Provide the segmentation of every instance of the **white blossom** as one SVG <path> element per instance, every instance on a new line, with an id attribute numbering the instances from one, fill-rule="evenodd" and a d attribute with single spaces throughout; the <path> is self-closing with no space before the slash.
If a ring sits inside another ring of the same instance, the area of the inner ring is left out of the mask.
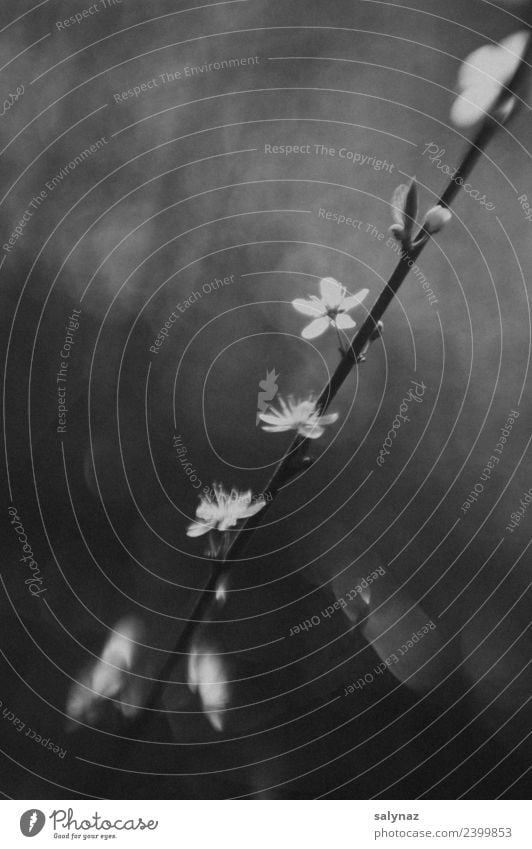
<path id="1" fill-rule="evenodd" d="M 327 277 L 320 280 L 320 297 L 312 295 L 309 299 L 296 299 L 291 303 L 297 311 L 313 319 L 303 330 L 301 336 L 306 339 L 313 339 L 325 332 L 329 326 L 334 326 L 341 331 L 352 328 L 357 325 L 347 313 L 360 305 L 370 291 L 364 288 L 354 295 L 348 294 L 346 288 L 335 279 L 331 277 Z"/>
<path id="2" fill-rule="evenodd" d="M 201 497 L 200 503 L 196 511 L 196 521 L 190 524 L 187 530 L 187 535 L 191 537 L 197 537 L 214 530 L 223 532 L 236 525 L 237 521 L 246 518 L 255 514 L 265 506 L 265 502 L 262 498 L 254 499 L 251 490 L 242 493 L 234 488 L 228 493 L 220 484 L 214 484 L 212 488 L 212 495 L 207 493 Z"/>
<path id="3" fill-rule="evenodd" d="M 286 401 L 280 397 L 280 410 L 271 407 L 264 413 L 260 414 L 260 418 L 264 423 L 263 430 L 271 432 L 281 432 L 293 430 L 305 438 L 316 439 L 323 435 L 326 426 L 337 421 L 338 413 L 320 415 L 316 408 L 316 402 L 312 396 L 305 400 L 296 401 L 291 395 Z"/>

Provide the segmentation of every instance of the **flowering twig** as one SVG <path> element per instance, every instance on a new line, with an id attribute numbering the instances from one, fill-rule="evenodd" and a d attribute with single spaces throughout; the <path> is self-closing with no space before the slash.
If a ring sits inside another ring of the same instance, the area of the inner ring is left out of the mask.
<path id="1" fill-rule="evenodd" d="M 356 363 L 363 361 L 369 345 L 380 333 L 382 326 L 381 319 L 431 236 L 445 223 L 449 206 L 460 190 L 479 157 L 499 127 L 508 117 L 515 103 L 515 92 L 528 71 L 532 48 L 532 39 L 528 38 L 528 42 L 510 79 L 501 81 L 501 89 L 468 147 L 458 168 L 448 182 L 437 203 L 428 213 L 415 237 L 409 221 L 415 217 L 412 213 L 414 196 L 410 193 L 408 209 L 395 231 L 403 246 L 399 261 L 386 285 L 350 345 L 342 354 L 341 361 L 315 402 L 316 415 L 322 417 Z M 297 433 L 275 470 L 264 491 L 265 502 L 260 510 L 243 518 L 239 527 L 225 530 L 226 542 L 213 566 L 210 578 L 198 597 L 196 603 L 176 646 L 176 653 L 187 653 L 196 625 L 203 622 L 222 576 L 239 561 L 252 533 L 260 523 L 279 491 L 287 481 L 310 464 L 310 458 L 304 456 L 310 437 Z M 170 673 L 175 661 L 172 652 L 159 673 L 159 684 L 154 687 L 149 703 L 145 707 L 144 717 L 148 716 L 147 711 L 156 710 L 160 687 Z M 338 304 L 334 303 L 332 312 L 329 304 L 324 311 L 317 302 L 313 313 L 299 301 L 300 310 L 314 319 L 326 318 L 338 328 Z M 316 335 L 322 329 L 315 323 L 309 335 Z M 407 192 L 402 194 L 404 201 L 408 196 L 408 186 Z"/>
<path id="2" fill-rule="evenodd" d="M 508 116 L 507 104 L 514 101 L 514 93 L 523 80 L 528 70 L 532 49 L 532 39 L 528 38 L 527 48 L 522 55 L 510 80 L 501 89 L 493 105 L 467 149 L 460 165 L 442 193 L 435 206 L 430 210 L 418 232 L 403 251 L 396 267 L 382 292 L 343 356 L 335 371 L 317 399 L 316 408 L 320 414 L 324 413 L 354 366 L 364 354 L 374 335 L 378 331 L 381 319 L 431 236 L 438 228 L 432 229 L 432 224 L 436 219 L 436 225 L 444 223 L 439 210 L 447 210 L 459 191 L 480 155 L 500 125 L 500 121 Z M 235 563 L 241 556 L 255 527 L 263 521 L 265 514 L 288 477 L 287 470 L 294 462 L 294 457 L 304 450 L 308 442 L 307 438 L 296 435 L 277 467 L 264 490 L 268 499 L 265 507 L 259 515 L 249 517 L 234 535 L 228 549 L 226 561 Z"/>

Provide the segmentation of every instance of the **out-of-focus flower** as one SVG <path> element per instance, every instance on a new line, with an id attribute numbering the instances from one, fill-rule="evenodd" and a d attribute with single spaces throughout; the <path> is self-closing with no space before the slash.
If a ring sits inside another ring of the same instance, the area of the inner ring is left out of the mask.
<path id="1" fill-rule="evenodd" d="M 227 577 L 225 576 L 217 583 L 215 590 L 215 597 L 216 601 L 220 602 L 225 602 L 227 598 Z"/>
<path id="2" fill-rule="evenodd" d="M 115 706 L 127 717 L 134 716 L 138 711 L 139 707 L 133 703 L 139 689 L 130 673 L 136 658 L 139 641 L 142 637 L 142 627 L 139 621 L 132 616 L 119 621 L 104 646 L 100 657 L 89 670 L 85 670 L 70 692 L 67 701 L 66 712 L 72 719 L 81 720 L 93 723 L 97 720 L 105 699 L 115 700 Z"/>
<path id="3" fill-rule="evenodd" d="M 528 44 L 529 32 L 523 29 L 505 38 L 498 45 L 486 45 L 475 50 L 466 59 L 461 66 L 458 77 L 458 88 L 460 92 L 451 109 L 451 119 L 458 127 L 465 128 L 474 124 L 492 110 L 503 87 L 507 85 L 515 73 Z M 507 119 L 515 101 L 509 92 L 508 99 L 501 104 L 501 108 L 496 116 L 501 122 Z"/>
<path id="4" fill-rule="evenodd" d="M 418 209 L 417 188 L 416 181 L 413 179 L 409 186 L 402 184 L 397 187 L 393 193 L 391 202 L 392 208 L 392 215 L 394 222 L 390 229 L 396 239 L 402 243 L 407 249 L 411 244 L 413 232 L 415 226 Z"/>
<path id="5" fill-rule="evenodd" d="M 327 277 L 320 280 L 320 297 L 312 295 L 309 300 L 301 299 L 292 300 L 292 304 L 297 311 L 314 319 L 303 330 L 301 336 L 306 339 L 313 339 L 325 332 L 329 326 L 334 326 L 338 329 L 345 330 L 355 327 L 356 323 L 347 313 L 362 303 L 369 292 L 369 289 L 363 289 L 354 295 L 349 295 L 345 287 L 332 277 Z"/>
<path id="6" fill-rule="evenodd" d="M 440 205 L 434 205 L 426 214 L 423 224 L 424 229 L 431 235 L 438 233 L 452 218 L 452 214 L 450 210 Z"/>
<path id="7" fill-rule="evenodd" d="M 338 413 L 320 415 L 316 408 L 316 403 L 313 395 L 305 400 L 295 401 L 292 395 L 286 400 L 280 398 L 280 409 L 278 410 L 272 407 L 265 413 L 260 414 L 260 419 L 266 423 L 262 426 L 263 430 L 271 432 L 281 432 L 294 430 L 303 437 L 311 439 L 318 439 L 324 432 L 325 426 L 336 422 L 338 418 Z"/>
<path id="8" fill-rule="evenodd" d="M 230 492 L 226 492 L 221 484 L 213 484 L 212 492 L 201 497 L 200 503 L 196 511 L 196 521 L 190 524 L 187 530 L 187 535 L 191 537 L 197 537 L 214 530 L 223 532 L 236 525 L 237 521 L 246 518 L 255 514 L 265 506 L 265 501 L 261 499 L 254 499 L 251 490 L 241 492 L 233 488 Z"/>
<path id="9" fill-rule="evenodd" d="M 227 672 L 223 659 L 219 654 L 211 654 L 204 650 L 200 653 L 195 647 L 189 656 L 188 671 L 188 686 L 192 692 L 198 692 L 202 707 L 211 725 L 218 731 L 223 731 L 223 713 L 230 701 L 230 695 Z"/>

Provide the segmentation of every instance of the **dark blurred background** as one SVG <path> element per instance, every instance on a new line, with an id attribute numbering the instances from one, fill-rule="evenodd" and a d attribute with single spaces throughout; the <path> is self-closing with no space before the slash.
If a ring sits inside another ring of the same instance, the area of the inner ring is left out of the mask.
<path id="1" fill-rule="evenodd" d="M 332 275 L 353 291 L 367 287 L 369 309 L 393 268 L 396 256 L 386 244 L 392 190 L 415 174 L 422 211 L 435 203 L 446 177 L 423 151 L 437 144 L 443 163 L 456 167 L 469 137 L 448 122 L 460 63 L 471 50 L 516 31 L 528 4 L 464 0 L 393 2 L 350 0 L 255 0 L 209 4 L 124 1 L 64 28 L 56 25 L 90 4 L 3 0 L 1 12 L 2 98 L 24 86 L 24 92 L 1 117 L 2 241 L 5 245 L 35 195 L 47 191 L 1 265 L 5 370 L 6 541 L 2 569 L 2 748 L 4 794 L 16 798 L 119 797 L 485 797 L 522 795 L 529 755 L 530 514 L 510 533 L 506 527 L 532 483 L 529 471 L 530 227 L 518 198 L 531 195 L 529 90 L 517 115 L 489 146 L 470 181 L 496 207 L 492 212 L 461 192 L 451 222 L 418 261 L 438 301 L 430 303 L 419 281 L 411 274 L 385 318 L 384 336 L 334 401 L 340 420 L 317 445 L 318 463 L 282 493 L 231 579 L 227 603 L 194 636 L 199 651 L 214 651 L 229 687 L 228 708 L 213 724 L 186 684 L 151 685 L 163 667 L 167 682 L 187 681 L 187 658 L 178 652 L 170 676 L 166 663 L 210 573 L 202 541 L 185 536 L 199 499 L 176 455 L 172 439 L 179 434 L 202 485 L 216 481 L 260 493 L 288 440 L 256 427 L 258 384 L 275 368 L 280 395 L 319 392 L 339 356 L 333 331 L 308 344 L 300 336 L 304 321 L 289 302 L 318 292 L 319 278 Z M 154 697 L 154 707 L 127 720 L 109 703 L 94 725 L 66 717 L 68 695 L 124 615 L 142 624 L 139 705 Z M 342 691 L 430 618 L 437 625 L 435 643 L 412 659 L 415 679 L 404 683 L 389 671 L 348 698 Z M 342 612 L 296 640 L 287 637 L 292 626 L 319 611 L 381 563 L 387 574 L 375 583 L 365 628 Z M 68 367 L 66 433 L 58 433 L 56 374 L 72 310 L 81 310 Z M 7 506 L 16 505 L 47 591 L 32 598 Z M 427 386 L 381 469 L 375 460 L 413 379 Z M 460 509 L 486 467 L 512 410 L 519 412 L 499 461 L 470 510 Z M 15 728 L 9 712 L 68 752 L 61 758 Z M 360 153 L 366 164 L 313 152 L 315 144 Z M 150 348 L 179 301 L 183 309 L 155 354 Z M 310 145 L 311 154 L 268 154 L 264 145 Z M 360 220 L 358 229 L 322 219 L 320 208 Z M 254 63 L 208 71 L 208 63 L 251 57 Z M 73 159 L 103 137 L 100 148 L 70 169 Z M 380 625 L 396 637 L 367 645 Z M 208 285 L 234 274 L 230 285 Z M 45 185 L 63 171 L 52 191 Z"/>

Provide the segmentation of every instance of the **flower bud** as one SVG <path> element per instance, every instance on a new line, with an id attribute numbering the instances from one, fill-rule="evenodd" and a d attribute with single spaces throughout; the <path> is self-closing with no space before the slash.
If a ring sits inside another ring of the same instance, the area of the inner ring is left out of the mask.
<path id="1" fill-rule="evenodd" d="M 409 186 L 402 184 L 397 187 L 394 192 L 391 201 L 392 215 L 395 223 L 390 227 L 390 231 L 398 241 L 406 245 L 410 243 L 418 211 L 417 188 L 415 179 L 413 179 Z"/>
<path id="2" fill-rule="evenodd" d="M 451 219 L 452 215 L 449 209 L 445 208 L 440 205 L 436 205 L 427 212 L 423 225 L 424 229 L 431 235 L 438 233 Z"/>

